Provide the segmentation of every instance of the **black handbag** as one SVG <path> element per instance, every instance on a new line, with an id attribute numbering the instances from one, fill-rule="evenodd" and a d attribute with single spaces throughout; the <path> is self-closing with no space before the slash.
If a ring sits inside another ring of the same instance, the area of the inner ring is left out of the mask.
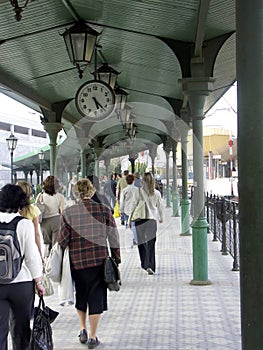
<path id="1" fill-rule="evenodd" d="M 33 328 L 31 334 L 30 346 L 30 350 L 53 350 L 53 345 L 52 332 L 51 323 L 55 320 L 59 313 L 51 309 L 45 305 L 43 297 L 40 297 L 38 307 L 35 307 L 34 311 L 34 315 Z"/>
<path id="2" fill-rule="evenodd" d="M 106 282 L 108 290 L 111 291 L 119 291 L 120 289 L 121 283 L 120 272 L 116 263 L 112 257 L 108 255 L 105 260 L 104 263 L 104 281 Z"/>

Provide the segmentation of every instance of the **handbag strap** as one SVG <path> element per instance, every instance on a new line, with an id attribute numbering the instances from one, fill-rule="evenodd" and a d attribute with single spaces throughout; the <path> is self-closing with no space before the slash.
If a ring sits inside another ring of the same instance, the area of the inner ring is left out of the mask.
<path id="1" fill-rule="evenodd" d="M 102 218 L 103 232 L 105 239 L 105 244 L 107 256 L 111 256 L 110 251 L 109 242 L 107 237 L 106 222 L 106 221 L 103 208 L 102 207 L 102 203 L 100 203 Z"/>
<path id="2" fill-rule="evenodd" d="M 37 198 L 37 203 L 44 204 L 46 203 L 44 203 L 43 192 L 40 192 L 38 199 Z"/>
<path id="3" fill-rule="evenodd" d="M 146 200 L 141 191 L 141 190 L 140 186 L 138 189 L 139 195 L 139 199 L 133 211 L 130 215 L 129 217 L 131 218 L 136 208 L 136 207 L 139 203 L 141 199 L 145 201 L 146 211 L 147 209 L 147 205 L 146 203 L 149 197 L 149 195 Z"/>
<path id="4" fill-rule="evenodd" d="M 41 306 L 43 310 L 45 306 L 45 305 L 43 296 L 39 296 L 39 303 L 38 307 L 41 308 Z"/>

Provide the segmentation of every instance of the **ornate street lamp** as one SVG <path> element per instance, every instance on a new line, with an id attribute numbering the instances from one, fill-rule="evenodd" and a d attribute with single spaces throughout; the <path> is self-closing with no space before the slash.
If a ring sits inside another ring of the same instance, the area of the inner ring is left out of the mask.
<path id="1" fill-rule="evenodd" d="M 14 136 L 12 132 L 8 138 L 6 138 L 8 149 L 10 151 L 11 161 L 11 184 L 13 184 L 13 153 L 16 148 L 18 139 Z"/>
<path id="2" fill-rule="evenodd" d="M 96 31 L 83 22 L 78 22 L 70 28 L 65 30 L 65 31 L 62 35 L 64 39 L 67 49 L 70 60 L 77 68 L 79 73 L 79 78 L 83 78 L 83 72 L 87 65 L 90 63 L 95 46 L 97 37 L 97 36 L 101 34 Z M 85 65 L 84 69 L 80 68 Z"/>
<path id="3" fill-rule="evenodd" d="M 116 99 L 116 110 L 122 110 L 126 107 L 125 106 L 127 100 L 127 96 L 129 94 L 118 86 L 113 90 L 115 91 Z"/>
<path id="4" fill-rule="evenodd" d="M 44 159 L 45 154 L 43 150 L 42 149 L 38 152 L 38 156 L 40 163 L 40 182 L 41 186 L 43 182 L 43 174 L 42 163 Z"/>
<path id="5" fill-rule="evenodd" d="M 111 86 L 112 89 L 114 89 L 117 79 L 117 77 L 120 73 L 115 70 L 115 69 L 108 65 L 108 63 L 104 63 L 93 73 L 92 73 L 94 76 L 94 78 L 104 82 Z"/>
<path id="6" fill-rule="evenodd" d="M 23 5 L 19 5 L 19 1 L 17 0 L 10 0 L 10 4 L 14 7 L 15 17 L 16 20 L 19 21 L 23 18 L 22 17 L 21 12 L 22 14 L 24 7 L 25 9 L 27 5 L 29 1 L 29 0 L 24 1 L 24 4 Z"/>
<path id="7" fill-rule="evenodd" d="M 132 108 L 128 105 L 126 104 L 124 109 L 118 109 L 117 111 L 117 115 L 121 123 L 124 130 L 127 130 L 129 126 L 130 117 Z"/>

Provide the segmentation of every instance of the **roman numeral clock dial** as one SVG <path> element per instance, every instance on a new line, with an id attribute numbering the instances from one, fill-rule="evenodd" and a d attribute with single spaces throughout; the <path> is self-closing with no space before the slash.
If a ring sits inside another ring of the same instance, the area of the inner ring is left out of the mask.
<path id="1" fill-rule="evenodd" d="M 109 117 L 113 112 L 115 108 L 116 103 L 116 99 L 115 94 L 112 88 L 107 84 L 101 81 L 97 80 L 92 80 L 84 83 L 78 90 L 75 97 L 75 101 L 76 107 L 79 113 L 84 117 L 94 122 L 103 120 Z"/>

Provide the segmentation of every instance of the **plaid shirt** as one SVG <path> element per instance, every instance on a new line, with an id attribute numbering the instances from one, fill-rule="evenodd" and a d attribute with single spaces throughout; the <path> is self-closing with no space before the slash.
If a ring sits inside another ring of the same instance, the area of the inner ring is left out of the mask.
<path id="1" fill-rule="evenodd" d="M 106 236 L 107 235 L 111 250 L 111 254 L 117 263 L 121 263 L 120 254 L 119 237 L 115 221 L 110 210 L 102 204 L 96 202 L 91 199 L 85 199 L 85 200 L 64 210 L 62 214 L 61 225 L 58 237 L 58 243 L 64 248 L 68 245 L 72 271 L 100 265 L 102 265 L 107 255 Z"/>

